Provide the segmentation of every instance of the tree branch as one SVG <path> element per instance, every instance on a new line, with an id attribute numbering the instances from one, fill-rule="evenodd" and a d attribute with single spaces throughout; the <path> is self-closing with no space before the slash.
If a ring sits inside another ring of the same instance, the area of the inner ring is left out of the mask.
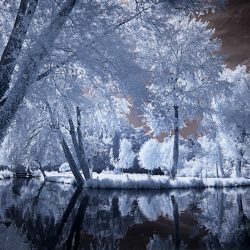
<path id="1" fill-rule="evenodd" d="M 7 44 L 2 54 L 0 62 L 0 108 L 4 104 L 5 100 L 3 98 L 6 92 L 9 88 L 9 84 L 18 58 L 20 54 L 24 40 L 25 40 L 28 29 L 35 12 L 39 0 L 21 0 L 14 25 Z"/>

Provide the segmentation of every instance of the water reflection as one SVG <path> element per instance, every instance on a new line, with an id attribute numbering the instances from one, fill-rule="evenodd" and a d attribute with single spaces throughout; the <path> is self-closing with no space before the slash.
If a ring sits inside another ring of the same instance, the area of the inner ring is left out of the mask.
<path id="1" fill-rule="evenodd" d="M 59 185 L 52 183 L 44 183 L 37 180 L 15 180 L 11 182 L 0 182 L 0 237 L 1 249 L 142 249 L 233 249 L 247 249 L 250 244 L 250 189 L 231 189 L 180 190 L 168 192 L 148 191 L 122 191 L 80 190 L 68 185 Z"/>

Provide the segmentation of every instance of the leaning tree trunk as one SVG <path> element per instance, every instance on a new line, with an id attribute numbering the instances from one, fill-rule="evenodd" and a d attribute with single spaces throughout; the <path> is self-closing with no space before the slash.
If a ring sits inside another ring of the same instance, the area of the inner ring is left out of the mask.
<path id="1" fill-rule="evenodd" d="M 70 118 L 68 121 L 70 128 L 70 134 L 72 141 L 73 145 L 77 158 L 77 160 L 82 171 L 84 175 L 85 179 L 89 179 L 90 178 L 89 171 L 86 175 L 86 172 L 84 166 L 82 157 L 79 146 L 76 135 L 75 127 L 72 119 Z"/>
<path id="2" fill-rule="evenodd" d="M 2 54 L 0 62 L 0 106 L 2 106 L 6 100 L 4 96 L 6 92 L 9 88 L 9 84 L 19 56 L 28 30 L 36 9 L 39 0 L 21 0 L 13 28 L 10 35 L 7 43 Z"/>
<path id="3" fill-rule="evenodd" d="M 79 107 L 79 106 L 76 107 L 77 121 L 77 133 L 78 137 L 79 153 L 79 163 L 83 173 L 86 180 L 91 178 L 90 173 L 89 166 L 84 149 L 83 143 L 83 139 L 81 127 L 81 111 Z"/>
<path id="4" fill-rule="evenodd" d="M 17 111 L 25 96 L 30 85 L 35 82 L 40 68 L 43 60 L 48 54 L 51 50 L 55 41 L 60 33 L 60 31 L 67 20 L 69 15 L 76 3 L 76 0 L 67 0 L 63 5 L 58 13 L 57 13 L 48 26 L 41 34 L 34 45 L 29 51 L 27 55 L 27 59 L 23 63 L 19 74 L 16 82 L 13 87 L 8 94 L 7 99 L 4 103 L 0 110 L 0 142 L 2 142 L 7 130 L 10 126 L 12 121 L 16 115 Z"/>
<path id="5" fill-rule="evenodd" d="M 61 145 L 63 149 L 64 154 L 66 158 L 72 172 L 77 182 L 77 185 L 81 187 L 82 185 L 83 187 L 84 182 L 83 178 L 79 171 L 76 163 L 64 138 L 61 141 Z"/>
<path id="6" fill-rule="evenodd" d="M 64 138 L 59 125 L 57 122 L 56 118 L 48 102 L 46 102 L 47 107 L 49 112 L 52 125 L 52 126 L 56 132 L 59 138 L 62 149 L 63 149 L 64 155 L 76 180 L 79 187 L 82 187 L 84 183 L 83 177 L 82 176 L 75 161 L 73 156 L 67 143 Z"/>
<path id="7" fill-rule="evenodd" d="M 176 177 L 178 164 L 179 154 L 179 119 L 178 106 L 176 105 L 174 105 L 174 112 L 175 116 L 174 123 L 174 139 L 173 156 L 173 162 L 171 170 L 171 178 L 174 179 Z"/>
<path id="8" fill-rule="evenodd" d="M 70 130 L 69 130 L 72 141 L 77 158 L 78 163 L 81 169 L 86 180 L 89 179 L 90 179 L 90 173 L 88 165 L 86 159 L 84 151 L 83 144 L 81 129 L 81 118 L 80 109 L 77 105 L 76 111 L 77 119 L 77 134 L 76 132 L 74 123 L 71 117 L 70 113 L 66 104 L 65 105 L 65 109 L 67 113 L 69 128 L 70 126 Z"/>

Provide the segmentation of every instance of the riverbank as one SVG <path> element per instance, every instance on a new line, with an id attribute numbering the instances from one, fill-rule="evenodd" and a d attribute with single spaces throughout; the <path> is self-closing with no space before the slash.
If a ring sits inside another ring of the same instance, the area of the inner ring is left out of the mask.
<path id="1" fill-rule="evenodd" d="M 172 180 L 167 176 L 154 175 L 154 176 L 149 175 L 145 174 L 114 174 L 109 172 L 107 173 L 104 172 L 99 174 L 93 173 L 92 179 L 88 180 L 84 185 L 86 188 L 97 189 L 159 189 L 161 190 L 166 189 L 189 188 L 224 187 L 233 187 L 250 186 L 250 179 L 233 177 L 229 178 L 209 178 L 187 177 L 178 177 L 174 180 Z M 62 183 L 72 184 L 75 182 L 72 173 L 68 172 L 64 173 L 52 172 L 47 172 L 47 181 Z"/>
<path id="2" fill-rule="evenodd" d="M 0 172 L 0 180 L 6 179 L 10 179 L 13 178 L 13 172 L 12 172 L 8 170 L 3 170 L 1 171 Z"/>
<path id="3" fill-rule="evenodd" d="M 104 172 L 99 174 L 94 172 L 91 179 L 85 182 L 84 187 L 92 189 L 149 189 L 160 190 L 184 188 L 199 188 L 222 187 L 239 187 L 250 186 L 250 179 L 246 178 L 239 178 L 235 177 L 225 178 L 210 178 L 188 177 L 176 177 L 175 181 L 166 176 L 159 175 L 137 174 L 127 174 L 123 173 L 119 174 L 114 174 L 110 172 Z M 61 173 L 54 171 L 52 172 L 46 172 L 46 181 L 64 184 L 68 184 L 75 185 L 75 180 L 73 174 L 70 172 L 65 172 Z M 13 172 L 6 170 L 4 171 L 0 171 L 0 179 L 13 179 Z M 36 175 L 37 178 L 43 178 L 42 176 Z"/>

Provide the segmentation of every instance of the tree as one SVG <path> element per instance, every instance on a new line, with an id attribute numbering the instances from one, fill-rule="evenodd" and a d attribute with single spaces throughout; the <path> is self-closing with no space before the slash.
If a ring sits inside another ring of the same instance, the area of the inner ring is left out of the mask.
<path id="1" fill-rule="evenodd" d="M 9 88 L 10 81 L 16 65 L 17 64 L 17 60 L 21 52 L 22 47 L 26 37 L 27 32 L 35 12 L 38 4 L 38 0 L 21 0 L 19 8 L 16 17 L 13 28 L 9 37 L 9 39 L 2 53 L 0 64 L 0 106 L 2 106 L 5 101 L 4 96 L 6 92 Z"/>
<path id="2" fill-rule="evenodd" d="M 214 102 L 214 106 L 216 113 L 214 117 L 217 127 L 220 132 L 223 136 L 228 138 L 226 143 L 222 145 L 224 152 L 227 158 L 230 151 L 230 156 L 234 159 L 236 167 L 236 176 L 241 178 L 242 172 L 242 167 L 247 164 L 249 165 L 249 161 L 250 153 L 249 149 L 250 147 L 250 132 L 249 128 L 250 116 L 250 106 L 249 108 L 250 100 L 250 75 L 247 71 L 246 66 L 238 66 L 233 70 L 225 68 L 221 76 L 223 80 L 227 81 L 231 92 L 230 96 L 225 96 Z"/>
<path id="3" fill-rule="evenodd" d="M 107 43 L 111 41 L 109 35 L 114 33 L 127 23 L 136 20 L 137 26 L 144 18 L 147 22 L 147 15 L 153 13 L 157 8 L 156 17 L 160 11 L 162 15 L 167 15 L 174 11 L 179 11 L 188 12 L 193 11 L 197 12 L 206 10 L 212 6 L 212 1 L 199 0 L 194 3 L 193 1 L 178 1 L 174 3 L 171 1 L 155 1 L 151 0 L 145 1 L 136 1 L 132 0 L 124 2 L 122 1 L 91 1 L 83 2 L 75 0 L 62 0 L 58 2 L 50 1 L 26 0 L 20 0 L 20 4 L 16 16 L 15 20 L 10 20 L 13 24 L 12 30 L 8 27 L 2 35 L 4 43 L 6 44 L 1 57 L 0 66 L 0 99 L 1 103 L 0 114 L 0 141 L 2 141 L 9 127 L 29 88 L 29 86 L 55 72 L 60 67 L 66 64 L 73 59 L 81 57 L 86 65 L 95 69 L 100 72 L 100 65 L 92 65 L 99 61 L 105 62 L 105 66 L 118 67 L 109 59 L 114 59 L 115 55 L 110 48 L 117 52 L 114 48 L 121 47 L 117 42 L 114 47 L 112 41 L 109 47 Z M 0 23 L 5 16 L 11 19 L 13 12 L 12 6 L 16 6 L 16 0 L 7 5 L 3 0 L 1 11 L 3 13 Z M 135 67 L 131 64 L 133 71 L 132 75 L 136 75 L 134 71 Z M 121 73 L 120 78 L 124 77 Z M 11 85 L 10 91 L 7 91 Z M 109 36 L 108 40 L 104 39 Z"/>
<path id="4" fill-rule="evenodd" d="M 118 160 L 115 161 L 115 159 L 111 158 L 111 160 L 116 169 L 125 169 L 129 168 L 133 166 L 133 162 L 136 155 L 133 151 L 132 148 L 132 144 L 128 139 L 124 138 L 120 141 L 119 145 L 120 144 L 119 152 L 119 156 Z"/>
<path id="5" fill-rule="evenodd" d="M 226 155 L 224 152 L 230 143 L 226 138 L 225 135 L 217 124 L 219 120 L 218 119 L 215 109 L 213 108 L 214 104 L 214 100 L 216 102 L 222 98 L 228 98 L 231 94 L 229 87 L 227 82 L 221 79 L 224 83 L 223 91 L 221 91 L 221 95 L 213 100 L 211 107 L 211 113 L 204 113 L 202 119 L 200 126 L 200 131 L 202 135 L 198 140 L 201 146 L 200 155 L 200 159 L 204 159 L 207 158 L 206 163 L 207 161 L 208 168 L 216 168 L 216 177 L 219 178 L 220 176 L 224 177 L 229 174 L 230 170 L 230 166 L 226 163 Z M 231 154 L 233 152 L 229 151 L 231 152 L 227 154 Z"/>
<path id="6" fill-rule="evenodd" d="M 98 82 L 101 87 L 103 82 L 110 82 L 110 76 L 120 85 L 128 87 L 125 91 L 127 95 L 131 94 L 137 100 L 141 100 L 137 93 L 144 93 L 144 71 L 134 57 L 133 44 L 125 42 L 124 38 L 135 31 L 135 27 L 141 27 L 141 24 L 149 21 L 147 15 L 154 16 L 158 22 L 159 15 L 167 16 L 174 11 L 179 12 L 181 6 L 181 11 L 186 13 L 195 10 L 200 11 L 205 9 L 212 4 L 203 4 L 207 1 L 200 1 L 195 4 L 180 1 L 174 5 L 171 1 L 132 1 L 125 2 L 121 1 L 90 1 L 84 2 L 75 0 L 49 1 L 43 1 L 29 0 L 21 0 L 16 22 L 13 21 L 13 28 L 11 32 L 9 27 L 3 37 L 7 44 L 3 50 L 2 59 L 3 71 L 6 70 L 5 66 L 6 57 L 11 58 L 12 64 L 8 66 L 8 77 L 2 77 L 6 73 L 2 73 L 1 77 L 0 138 L 2 142 L 24 101 L 35 103 L 29 98 L 33 95 L 37 98 L 38 89 L 43 99 L 48 99 L 49 101 L 40 100 L 43 104 L 47 102 L 49 106 L 53 106 L 52 97 L 49 93 L 51 89 L 51 80 L 60 82 L 60 77 L 72 74 L 70 64 L 79 64 L 87 74 L 91 72 L 93 79 L 98 78 Z M 51 110 L 56 117 L 63 107 L 67 118 L 62 119 L 67 121 L 67 125 L 72 127 L 72 123 L 66 110 L 68 105 L 58 104 L 59 110 Z M 104 104 L 115 102 L 115 97 L 106 95 Z M 74 133 L 71 133 L 76 152 L 81 151 L 75 142 Z M 60 138 L 65 152 L 69 151 L 66 146 L 66 139 Z M 47 91 L 40 92 L 41 84 L 46 84 Z M 74 103 L 72 111 L 79 106 Z M 92 119 L 86 120 L 85 124 L 92 121 Z M 79 161 L 82 155 L 77 153 Z M 134 87 L 133 81 L 139 82 Z M 96 104 L 92 107 L 96 111 Z M 57 128 L 57 125 L 49 124 Z M 68 85 L 67 81 L 62 83 Z M 127 28 L 119 29 L 126 26 Z"/>
<path id="7" fill-rule="evenodd" d="M 38 83 L 35 87 L 39 89 L 39 93 L 31 90 L 26 97 L 23 107 L 18 111 L 17 116 L 20 120 L 13 124 L 11 132 L 7 138 L 13 144 L 19 144 L 19 148 L 16 152 L 13 146 L 11 147 L 15 153 L 17 161 L 23 160 L 26 165 L 30 165 L 34 161 L 38 161 L 43 165 L 49 162 L 58 164 L 67 160 L 80 186 L 83 182 L 80 172 L 81 169 L 85 179 L 91 178 L 91 163 L 93 158 L 98 154 L 108 149 L 115 131 L 123 126 L 122 124 L 126 122 L 126 115 L 130 111 L 128 101 L 121 95 L 118 84 L 110 78 L 107 82 L 102 82 L 103 79 L 93 76 L 91 72 L 87 72 L 80 64 L 76 63 L 70 65 L 71 75 L 63 74 L 64 69 L 61 69 L 62 75 L 58 77 L 56 82 L 50 77 Z M 45 84 L 48 81 L 50 85 Z M 10 157 L 14 157 L 11 153 Z"/>
<path id="8" fill-rule="evenodd" d="M 1 153 L 5 154 L 5 160 L 6 164 L 14 166 L 21 164 L 25 166 L 38 166 L 41 170 L 45 166 L 52 165 L 54 166 L 63 162 L 63 155 L 57 143 L 57 137 L 53 131 L 50 123 L 48 117 L 45 112 L 44 107 L 41 103 L 31 103 L 26 100 L 18 112 L 16 118 L 9 131 L 8 135 L 5 140 L 1 149 Z"/>
<path id="9" fill-rule="evenodd" d="M 161 145 L 156 139 L 150 139 L 143 144 L 139 153 L 139 160 L 141 164 L 142 167 L 151 171 L 157 168 L 161 167 L 161 164 L 163 160 L 162 158 Z"/>
<path id="10" fill-rule="evenodd" d="M 14 117 L 17 111 L 25 96 L 29 86 L 35 81 L 39 72 L 40 68 L 41 61 L 47 56 L 59 34 L 60 30 L 67 20 L 68 16 L 72 10 L 76 3 L 76 0 L 69 0 L 63 4 L 61 8 L 53 18 L 50 24 L 43 30 L 38 38 L 38 40 L 27 52 L 27 56 L 22 63 L 21 69 L 17 78 L 17 82 L 9 92 L 8 96 L 5 100 L 3 105 L 0 110 L 0 139 L 2 140 Z M 6 89 L 5 83 L 2 89 Z"/>
<path id="11" fill-rule="evenodd" d="M 165 20 L 163 25 L 158 25 L 150 39 L 147 39 L 146 45 L 141 39 L 138 43 L 143 49 L 143 59 L 147 58 L 147 64 L 144 63 L 144 67 L 149 71 L 153 72 L 153 77 L 149 80 L 148 89 L 150 93 L 149 101 L 146 101 L 145 108 L 145 120 L 148 126 L 156 133 L 164 132 L 168 131 L 169 135 L 174 134 L 173 159 L 173 164 L 171 170 L 171 177 L 175 178 L 177 170 L 179 155 L 179 129 L 185 126 L 186 121 L 199 117 L 204 112 L 209 112 L 212 98 L 217 91 L 223 88 L 218 82 L 219 74 L 221 70 L 221 62 L 216 53 L 219 49 L 219 44 L 217 40 L 212 38 L 215 31 L 207 28 L 208 24 L 197 19 L 181 15 L 178 16 L 174 15 Z"/>

